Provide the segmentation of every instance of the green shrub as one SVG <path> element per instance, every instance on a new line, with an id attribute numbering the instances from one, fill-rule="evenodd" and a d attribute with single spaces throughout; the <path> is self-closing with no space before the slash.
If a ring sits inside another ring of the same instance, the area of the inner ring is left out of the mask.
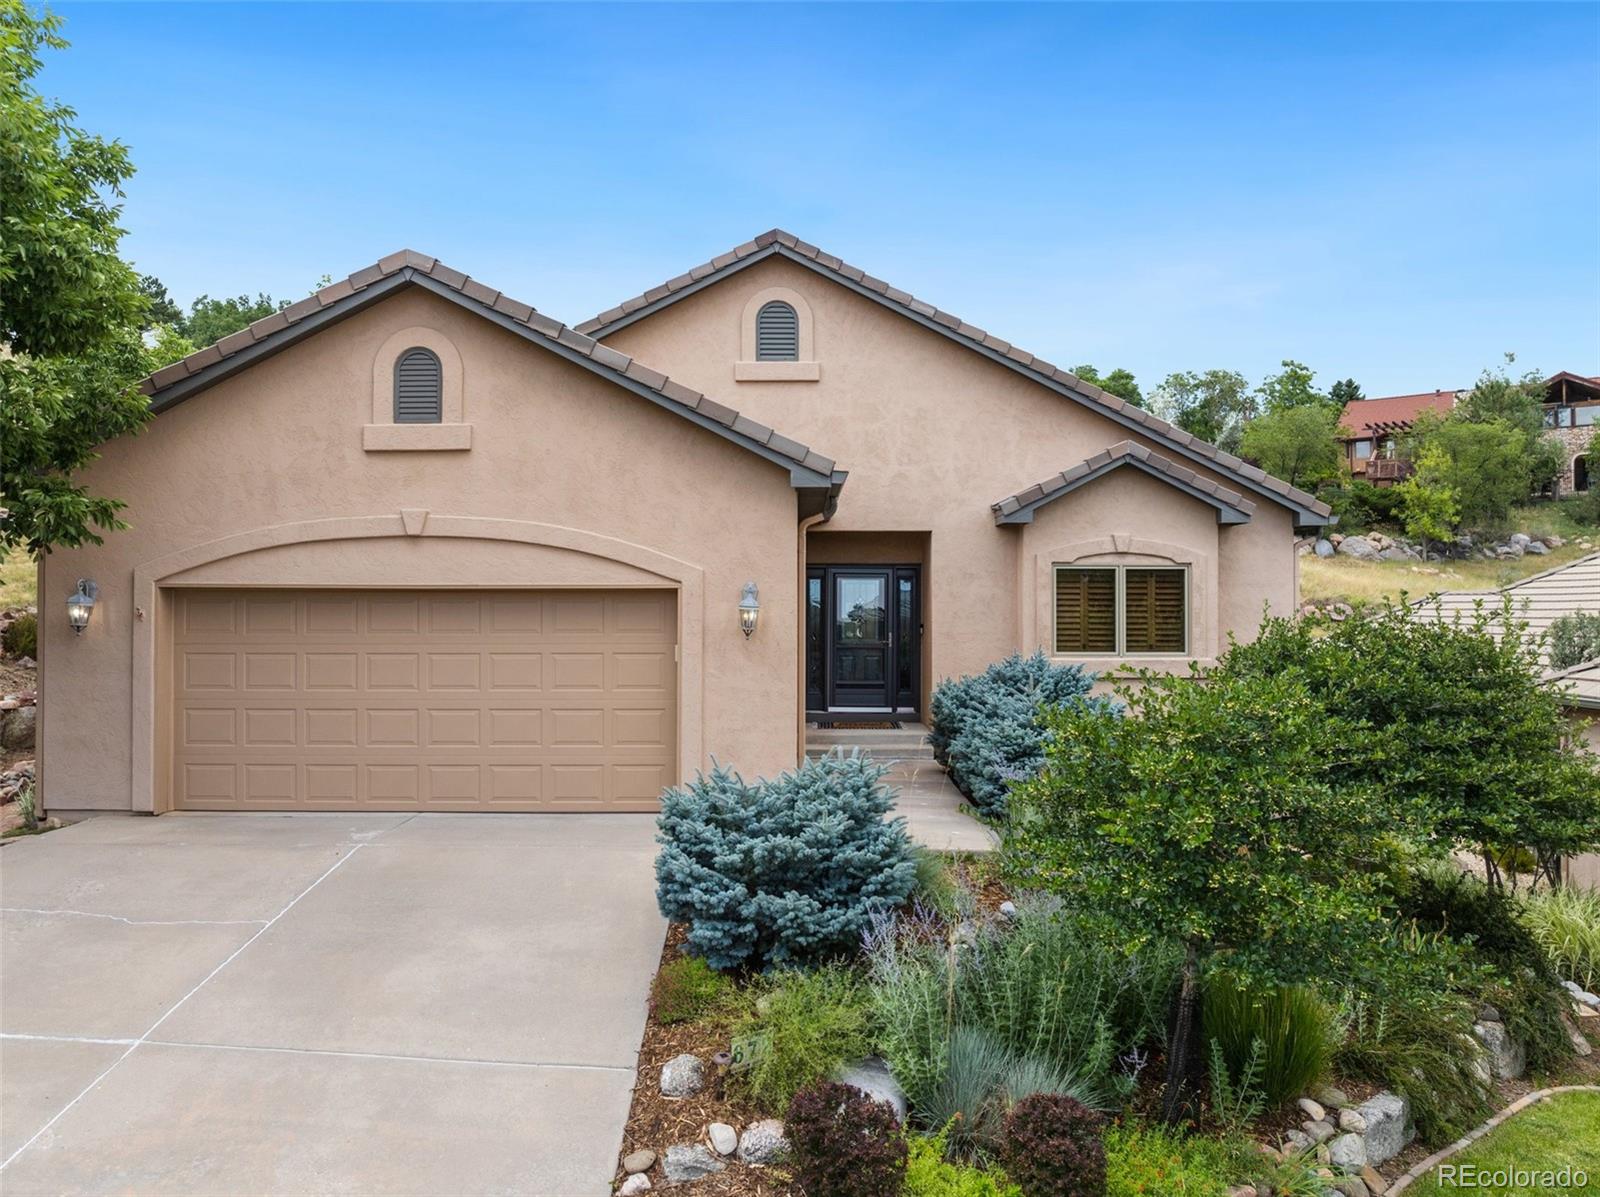
<path id="1" fill-rule="evenodd" d="M 805 1192 L 820 1197 L 898 1197 L 905 1179 L 907 1148 L 892 1108 L 849 1086 L 826 1081 L 799 1091 L 787 1108 L 785 1127 L 796 1175 Z"/>
<path id="2" fill-rule="evenodd" d="M 1523 920 L 1559 975 L 1592 992 L 1600 985 L 1600 892 L 1564 886 L 1555 889 L 1528 894 L 1524 899 Z"/>
<path id="3" fill-rule="evenodd" d="M 874 909 L 903 905 L 915 884 L 916 867 L 902 819 L 888 819 L 894 798 L 881 781 L 885 768 L 856 753 L 846 756 L 836 752 L 807 760 L 795 770 L 751 785 L 722 767 L 662 796 L 658 841 L 663 847 L 656 864 L 658 906 L 668 919 L 689 924 L 687 949 L 718 969 L 814 962 L 855 949 Z"/>
<path id="4" fill-rule="evenodd" d="M 1282 986 L 1260 991 L 1252 991 L 1226 970 L 1217 970 L 1207 979 L 1202 1006 L 1203 1036 L 1218 1046 L 1228 1072 L 1229 1082 L 1240 1084 L 1255 1052 L 1255 1083 L 1269 1104 L 1274 1107 L 1305 1093 L 1326 1073 L 1336 1042 L 1333 1013 L 1308 986 Z"/>
<path id="5" fill-rule="evenodd" d="M 1109 1129 L 1105 1135 L 1107 1197 L 1226 1197 L 1230 1186 L 1239 1175 L 1231 1155 L 1220 1140 L 1189 1136 L 1151 1124 L 1128 1124 Z"/>
<path id="6" fill-rule="evenodd" d="M 1041 651 L 1027 658 L 1016 653 L 979 674 L 941 681 L 934 689 L 929 707 L 930 741 L 937 759 L 947 767 L 951 780 L 984 817 L 1005 818 L 1010 782 L 1036 774 L 1042 765 L 1045 731 L 1036 718 L 1042 705 L 1081 701 L 1093 685 L 1093 677 L 1076 666 L 1054 666 Z"/>
<path id="7" fill-rule="evenodd" d="M 1352 479 L 1342 485 L 1325 486 L 1318 490 L 1318 497 L 1328 503 L 1338 518 L 1337 530 L 1351 533 L 1370 528 L 1375 525 L 1397 526 L 1401 497 L 1393 488 L 1379 488 L 1361 479 Z"/>
<path id="8" fill-rule="evenodd" d="M 974 1166 L 948 1161 L 947 1156 L 950 1126 L 933 1135 L 914 1135 L 907 1139 L 908 1156 L 904 1187 L 904 1197 L 1024 1197 L 1021 1189 L 1008 1181 L 1003 1172 L 996 1169 L 984 1170 Z"/>
<path id="9" fill-rule="evenodd" d="M 1352 994 L 1345 1005 L 1346 1037 L 1335 1053 L 1334 1064 L 1340 1074 L 1377 1083 L 1407 1097 L 1421 1139 L 1434 1147 L 1454 1139 L 1487 1116 L 1489 1089 L 1475 1067 L 1482 1050 L 1472 1031 L 1479 1002 L 1467 995 L 1482 986 L 1485 970 L 1471 962 L 1465 950 L 1442 936 L 1410 930 L 1391 941 L 1382 975 L 1365 980 L 1365 992 Z"/>
<path id="10" fill-rule="evenodd" d="M 1570 1003 L 1543 948 L 1520 918 L 1525 907 L 1508 895 L 1448 865 L 1404 874 L 1395 880 L 1394 901 L 1400 915 L 1424 931 L 1438 932 L 1463 947 L 1491 969 L 1481 990 L 1468 992 L 1467 997 L 1481 997 L 1499 1009 L 1508 1032 L 1525 1047 L 1529 1068 L 1546 1072 L 1570 1059 L 1573 1047 L 1561 1019 Z"/>
<path id="11" fill-rule="evenodd" d="M 0 637 L 0 645 L 6 654 L 15 657 L 24 657 L 37 658 L 37 616 L 25 613 L 12 622 Z"/>
<path id="12" fill-rule="evenodd" d="M 1015 1103 L 1005 1118 L 1003 1161 L 1009 1175 L 1015 1178 L 1027 1197 L 1106 1197 L 1106 1154 L 1102 1136 L 1104 1118 L 1066 1094 L 1039 1094 Z"/>
<path id="13" fill-rule="evenodd" d="M 854 973 L 844 967 L 830 966 L 807 972 L 791 971 L 777 974 L 747 997 L 748 1008 L 734 1026 L 734 1037 L 759 1036 L 765 1047 L 755 1053 L 749 1068 L 734 1075 L 736 1085 L 764 1110 L 781 1111 L 798 1090 L 867 1055 L 871 1047 L 866 993 Z"/>
<path id="14" fill-rule="evenodd" d="M 1586 612 L 1574 612 L 1562 616 L 1553 621 L 1549 629 L 1549 650 L 1551 666 L 1558 671 L 1600 658 L 1600 613 Z"/>
<path id="15" fill-rule="evenodd" d="M 652 990 L 652 1003 L 657 1021 L 663 1025 L 695 1020 L 702 1017 L 717 1005 L 729 988 L 729 980 L 714 971 L 700 957 L 686 956 L 669 962 L 657 973 Z"/>

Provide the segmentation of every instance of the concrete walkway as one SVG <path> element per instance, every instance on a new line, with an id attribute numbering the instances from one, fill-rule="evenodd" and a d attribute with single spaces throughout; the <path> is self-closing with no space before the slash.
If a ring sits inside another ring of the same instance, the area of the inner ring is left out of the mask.
<path id="1" fill-rule="evenodd" d="M 966 853 L 995 851 L 998 846 L 998 837 L 990 828 L 964 811 L 965 799 L 949 779 L 943 768 L 932 760 L 907 759 L 895 762 L 884 781 L 896 789 L 896 813 L 906 818 L 909 833 L 915 842 L 936 851 Z"/>
<path id="2" fill-rule="evenodd" d="M 171 815 L 98 819 L 0 848 L 0 1192 L 20 1194 L 607 1193 L 630 1100 L 648 990 L 665 934 L 653 897 L 654 820 L 641 816 Z"/>

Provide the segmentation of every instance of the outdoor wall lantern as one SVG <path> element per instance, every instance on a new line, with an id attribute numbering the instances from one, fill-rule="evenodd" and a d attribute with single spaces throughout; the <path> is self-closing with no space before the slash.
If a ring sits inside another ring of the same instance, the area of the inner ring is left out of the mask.
<path id="1" fill-rule="evenodd" d="M 747 639 L 753 635 L 757 626 L 760 608 L 757 584 L 753 582 L 748 582 L 744 585 L 739 606 L 740 625 L 744 635 Z"/>
<path id="2" fill-rule="evenodd" d="M 80 579 L 77 584 L 77 591 L 67 598 L 67 611 L 69 622 L 76 634 L 80 634 L 88 624 L 98 595 L 98 585 L 93 579 Z"/>

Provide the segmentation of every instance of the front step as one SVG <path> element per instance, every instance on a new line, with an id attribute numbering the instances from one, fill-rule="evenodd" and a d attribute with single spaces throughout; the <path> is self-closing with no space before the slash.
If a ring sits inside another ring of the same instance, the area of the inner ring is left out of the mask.
<path id="1" fill-rule="evenodd" d="M 927 727 L 920 723 L 908 723 L 897 729 L 807 728 L 805 743 L 806 756 L 818 756 L 834 748 L 859 749 L 882 759 L 915 760 L 933 760 L 933 752 L 926 740 Z"/>

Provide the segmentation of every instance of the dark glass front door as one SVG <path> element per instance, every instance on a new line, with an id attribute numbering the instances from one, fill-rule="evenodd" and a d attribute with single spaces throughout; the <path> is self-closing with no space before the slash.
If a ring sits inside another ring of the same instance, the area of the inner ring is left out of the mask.
<path id="1" fill-rule="evenodd" d="M 917 567 L 812 567 L 807 576 L 807 654 L 806 697 L 808 710 L 917 708 L 921 629 Z"/>

